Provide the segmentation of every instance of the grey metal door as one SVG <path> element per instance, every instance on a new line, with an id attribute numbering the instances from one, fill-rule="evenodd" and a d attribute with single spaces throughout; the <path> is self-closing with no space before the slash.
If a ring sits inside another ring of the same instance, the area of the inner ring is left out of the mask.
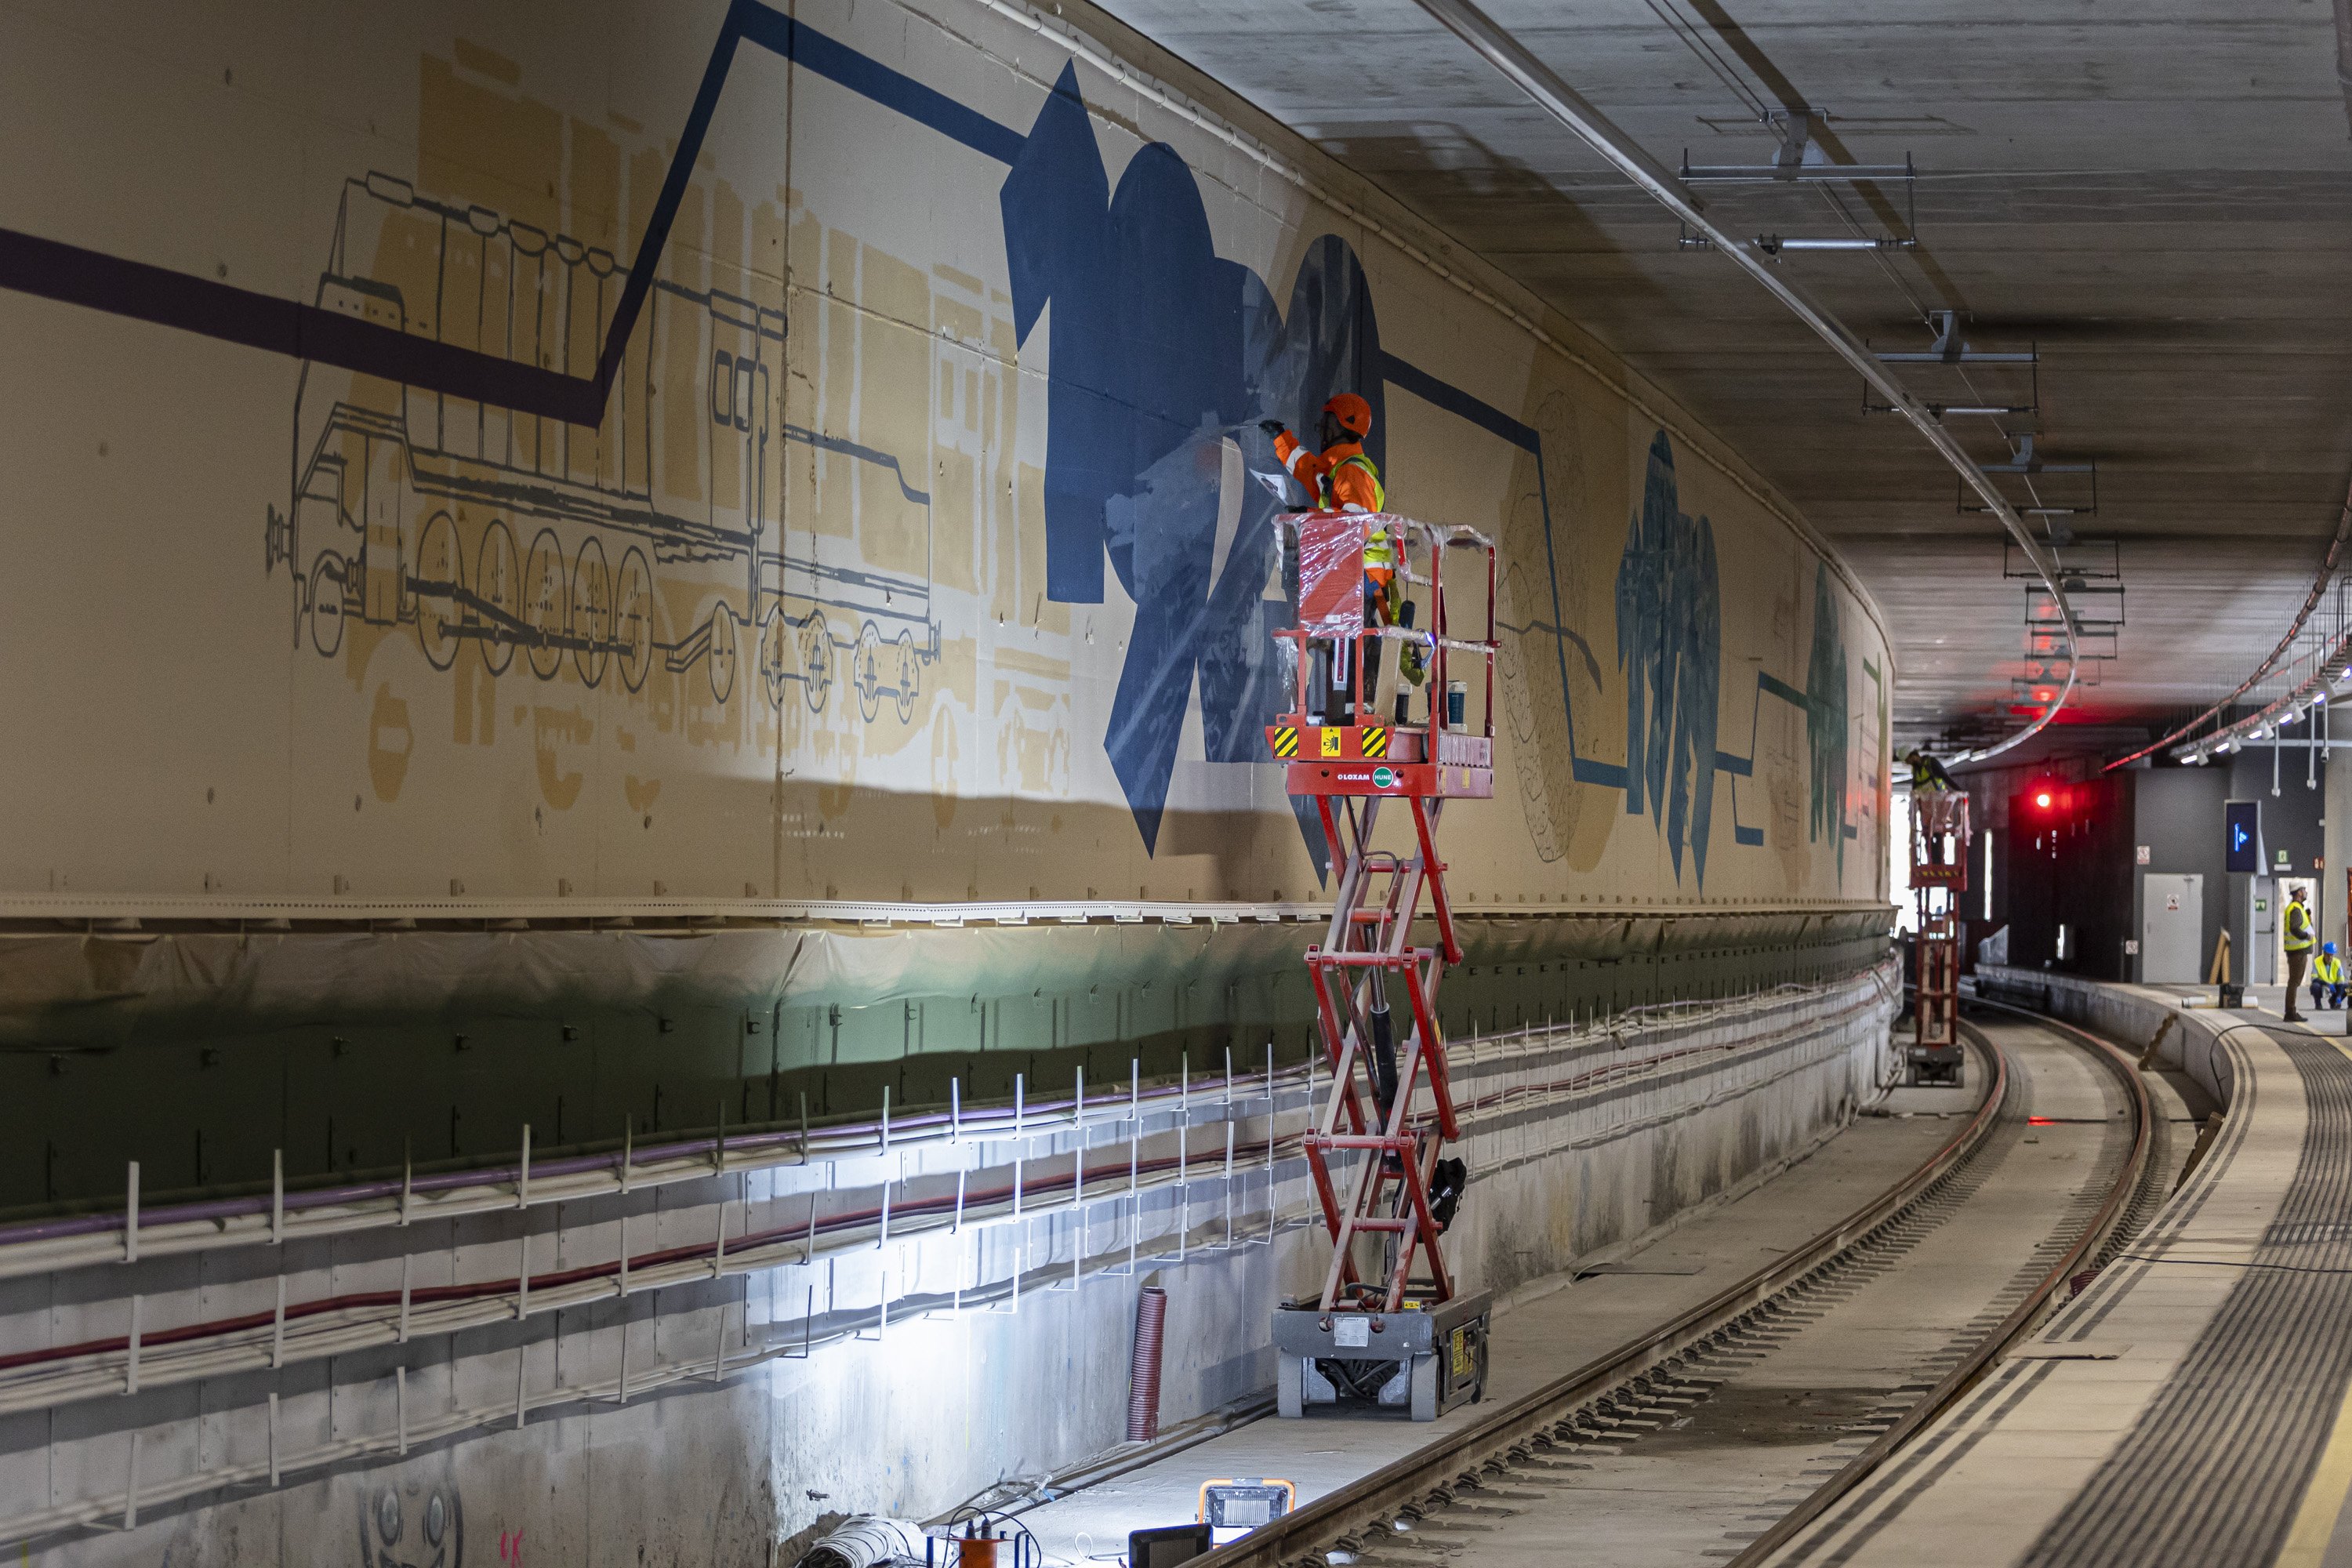
<path id="1" fill-rule="evenodd" d="M 2201 980 L 2201 874 L 2146 873 L 2143 886 L 2142 978 L 2148 983 L 2196 984 Z"/>

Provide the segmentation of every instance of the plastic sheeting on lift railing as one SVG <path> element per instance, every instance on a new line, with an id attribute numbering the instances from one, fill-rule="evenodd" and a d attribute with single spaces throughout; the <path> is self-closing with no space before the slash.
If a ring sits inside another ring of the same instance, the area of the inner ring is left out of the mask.
<path id="1" fill-rule="evenodd" d="M 1363 558 L 1368 514 L 1307 513 L 1297 516 L 1301 627 L 1314 637 L 1349 637 L 1362 631 L 1364 624 Z"/>

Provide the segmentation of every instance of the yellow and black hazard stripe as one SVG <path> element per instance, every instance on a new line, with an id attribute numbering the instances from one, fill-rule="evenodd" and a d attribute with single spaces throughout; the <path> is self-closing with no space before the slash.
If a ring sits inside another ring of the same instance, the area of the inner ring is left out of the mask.
<path id="1" fill-rule="evenodd" d="M 1272 739 L 1273 754 L 1278 759 L 1291 759 L 1297 756 L 1298 750 L 1298 731 L 1296 726 L 1278 726 L 1274 729 Z"/>
<path id="2" fill-rule="evenodd" d="M 1389 752 L 1390 731 L 1385 726 L 1367 725 L 1360 731 L 1361 756 L 1370 759 L 1385 758 Z"/>

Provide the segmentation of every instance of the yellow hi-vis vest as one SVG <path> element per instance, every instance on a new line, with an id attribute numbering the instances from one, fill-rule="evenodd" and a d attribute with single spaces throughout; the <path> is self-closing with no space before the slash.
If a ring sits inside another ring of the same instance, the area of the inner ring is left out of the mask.
<path id="1" fill-rule="evenodd" d="M 1318 506 L 1324 510 L 1332 510 L 1335 504 L 1331 480 L 1339 469 L 1352 467 L 1360 468 L 1371 481 L 1375 494 L 1376 510 L 1385 510 L 1385 490 L 1377 467 L 1368 456 L 1359 451 L 1335 464 L 1330 473 L 1324 476 L 1318 481 Z"/>
<path id="2" fill-rule="evenodd" d="M 2342 961 L 2336 955 L 2321 953 L 2313 960 L 2312 977 L 2315 981 L 2330 985 L 2344 984 L 2345 981 Z"/>
<path id="3" fill-rule="evenodd" d="M 2299 899 L 2289 903 L 2285 910 L 2283 943 L 2284 951 L 2292 952 L 2310 950 L 2314 943 L 2312 922 L 2308 909 Z"/>

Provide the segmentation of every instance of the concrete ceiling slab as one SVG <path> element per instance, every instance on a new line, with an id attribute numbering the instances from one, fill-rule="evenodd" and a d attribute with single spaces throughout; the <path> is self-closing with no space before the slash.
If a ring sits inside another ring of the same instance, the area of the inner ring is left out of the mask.
<path id="1" fill-rule="evenodd" d="M 2129 613 L 2109 660 L 2043 749 L 2112 749 L 2224 694 L 2267 656 L 2305 597 L 2352 479 L 2352 150 L 2333 12 L 2318 0 L 2085 0 L 2068 5 L 1926 0 L 1874 11 L 1817 0 L 1490 1 L 1488 13 L 1663 162 L 1769 163 L 1780 141 L 1764 116 L 1805 110 L 1832 163 L 1916 163 L 1916 249 L 1902 253 L 1791 255 L 1781 263 L 1851 325 L 1884 348 L 1926 348 L 1932 311 L 1960 310 L 1977 348 L 2041 350 L 2037 416 L 1951 420 L 1979 461 L 2003 461 L 2011 436 L 2032 427 L 2047 462 L 2098 462 L 2098 513 L 2073 521 L 2078 538 L 2117 540 Z M 1892 616 L 1897 647 L 1897 741 L 2011 722 L 2011 681 L 2026 674 L 2023 584 L 2004 579 L 1998 524 L 1958 510 L 1955 476 L 1916 435 L 1890 416 L 1865 413 L 1860 383 L 1722 257 L 1677 249 L 1677 225 L 1407 0 L 1101 0 L 1107 10 L 1413 205 L 1673 391 L 1839 543 Z M 1900 185 L 1801 189 L 1702 186 L 1710 209 L 1739 232 L 1875 233 L 1908 216 Z M 2023 403 L 2032 384 L 2017 372 L 1906 373 L 1923 398 Z"/>

